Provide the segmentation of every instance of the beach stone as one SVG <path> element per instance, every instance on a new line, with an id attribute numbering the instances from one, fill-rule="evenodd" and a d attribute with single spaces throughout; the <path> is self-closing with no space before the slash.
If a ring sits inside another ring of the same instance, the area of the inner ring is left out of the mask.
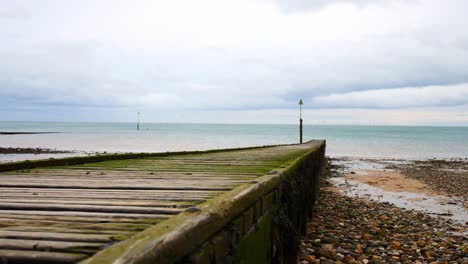
<path id="1" fill-rule="evenodd" d="M 369 263 L 374 264 L 382 263 L 382 258 L 381 256 L 373 255 L 370 261 L 369 262 Z"/>
<path id="2" fill-rule="evenodd" d="M 304 258 L 306 261 L 306 263 L 311 264 L 320 263 L 316 260 L 315 256 L 306 255 Z"/>
<path id="3" fill-rule="evenodd" d="M 351 263 L 355 261 L 355 258 L 350 255 L 346 255 L 343 260 L 345 263 Z"/>
<path id="4" fill-rule="evenodd" d="M 333 245 L 329 244 L 323 244 L 320 249 L 319 248 L 318 254 L 323 257 L 326 258 L 330 259 L 335 260 L 337 259 L 337 255 L 335 252 Z"/>
<path id="5" fill-rule="evenodd" d="M 397 249 L 401 247 L 401 243 L 397 241 L 393 241 L 391 244 L 393 247 Z"/>
<path id="6" fill-rule="evenodd" d="M 330 237 L 329 235 L 328 237 L 324 237 L 323 239 L 323 243 L 332 244 L 336 242 L 337 241 L 339 240 L 336 237 L 332 236 Z"/>
<path id="7" fill-rule="evenodd" d="M 418 211 L 401 209 L 389 203 L 383 203 L 355 197 L 349 197 L 325 190 L 321 192 L 320 196 L 314 209 L 315 213 L 307 228 L 308 234 L 302 245 L 302 252 L 306 252 L 315 257 L 315 261 L 322 263 L 427 263 L 433 262 L 444 263 L 464 263 L 468 250 L 468 237 L 463 237 L 463 233 L 466 229 L 455 222 L 440 218 L 434 218 L 427 214 Z M 306 259 L 301 257 L 301 261 Z"/>
<path id="8" fill-rule="evenodd" d="M 368 255 L 373 255 L 377 253 L 377 250 L 374 248 L 368 248 L 367 247 L 366 252 Z"/>
<path id="9" fill-rule="evenodd" d="M 357 261 L 363 262 L 362 261 L 367 257 L 364 255 L 360 255 L 358 256 L 357 257 Z"/>
<path id="10" fill-rule="evenodd" d="M 336 253 L 337 257 L 338 260 L 342 260 L 344 257 L 345 256 L 340 253 Z"/>
<path id="11" fill-rule="evenodd" d="M 426 242 L 422 240 L 418 240 L 420 241 L 416 241 L 418 242 L 416 243 L 418 247 L 422 248 L 423 247 L 426 245 Z"/>
<path id="12" fill-rule="evenodd" d="M 468 254 L 468 245 L 464 245 L 466 246 L 462 246 L 461 252 L 464 254 Z"/>

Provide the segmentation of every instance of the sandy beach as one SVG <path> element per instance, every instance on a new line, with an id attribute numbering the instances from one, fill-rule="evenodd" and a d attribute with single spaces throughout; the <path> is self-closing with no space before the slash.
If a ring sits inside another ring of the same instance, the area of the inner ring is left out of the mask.
<path id="1" fill-rule="evenodd" d="M 340 158 L 331 160 L 326 180 L 322 183 L 323 187 L 315 209 L 315 214 L 308 227 L 308 234 L 303 239 L 301 245 L 301 255 L 299 263 L 303 264 L 314 263 L 468 263 L 468 229 L 467 198 L 468 162 L 464 159 L 438 160 L 431 159 L 421 160 L 369 159 Z"/>

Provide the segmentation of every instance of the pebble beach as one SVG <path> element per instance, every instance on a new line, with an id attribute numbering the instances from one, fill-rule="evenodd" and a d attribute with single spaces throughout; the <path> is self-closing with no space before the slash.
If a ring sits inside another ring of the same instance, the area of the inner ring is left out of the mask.
<path id="1" fill-rule="evenodd" d="M 334 186 L 327 179 L 322 182 L 322 191 L 314 209 L 314 214 L 308 226 L 308 234 L 304 236 L 301 242 L 300 264 L 319 263 L 468 263 L 468 250 L 467 223 L 453 220 L 421 211 L 402 208 L 391 203 L 366 197 L 352 196 Z M 460 200 L 466 205 L 466 181 L 461 184 L 455 185 L 445 184 L 454 180 L 446 174 L 456 174 L 456 180 L 465 179 L 466 161 L 438 161 L 428 160 L 426 161 L 396 162 L 381 162 L 385 165 L 379 168 L 383 171 L 390 170 L 400 172 L 406 177 L 420 181 L 432 190 Z M 334 165 L 333 160 L 327 177 L 342 177 L 345 173 Z M 450 162 L 455 162 L 456 166 L 451 166 Z"/>

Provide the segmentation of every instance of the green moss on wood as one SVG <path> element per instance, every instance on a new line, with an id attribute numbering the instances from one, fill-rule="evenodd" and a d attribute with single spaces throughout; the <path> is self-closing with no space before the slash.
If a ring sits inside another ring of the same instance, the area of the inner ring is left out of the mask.
<path id="1" fill-rule="evenodd" d="M 295 155 L 283 155 L 282 164 L 287 163 L 293 166 L 281 166 L 275 169 L 278 173 L 262 176 L 251 182 L 240 186 L 233 190 L 220 195 L 198 206 L 200 210 L 194 213 L 185 212 L 153 226 L 125 241 L 118 243 L 87 260 L 83 263 L 106 263 L 115 261 L 137 263 L 174 263 L 186 254 L 193 251 L 245 210 L 257 202 L 257 200 L 279 186 L 282 181 L 287 181 L 289 177 L 298 172 L 304 162 L 311 154 L 320 148 L 320 143 L 314 147 L 295 152 Z"/>

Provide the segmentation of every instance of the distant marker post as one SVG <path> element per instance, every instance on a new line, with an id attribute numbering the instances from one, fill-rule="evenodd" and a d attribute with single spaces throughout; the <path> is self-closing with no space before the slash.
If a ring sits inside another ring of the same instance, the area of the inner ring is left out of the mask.
<path id="1" fill-rule="evenodd" d="M 303 102 L 301 98 L 299 102 L 300 110 L 300 128 L 299 126 L 300 130 L 300 144 L 304 143 L 303 142 L 303 127 L 302 112 L 302 108 Z"/>
<path id="2" fill-rule="evenodd" d="M 141 129 L 140 128 L 140 112 L 138 112 L 138 117 L 137 126 L 137 130 Z"/>

